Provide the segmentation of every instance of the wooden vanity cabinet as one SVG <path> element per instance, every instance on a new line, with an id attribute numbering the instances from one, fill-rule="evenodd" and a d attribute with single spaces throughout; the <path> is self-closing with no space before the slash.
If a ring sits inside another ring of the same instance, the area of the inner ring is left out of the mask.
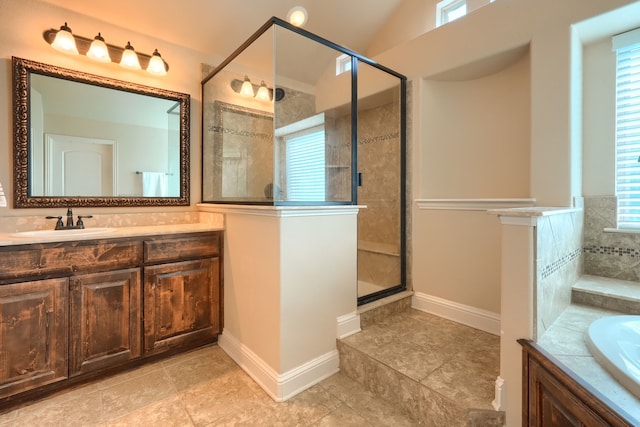
<path id="1" fill-rule="evenodd" d="M 0 286 L 0 398 L 66 379 L 68 374 L 68 311 L 67 307 L 68 279 L 64 278 L 30 281 L 23 283 Z"/>
<path id="2" fill-rule="evenodd" d="M 97 273 L 74 276 L 70 278 L 70 346 L 69 350 L 70 362 L 70 376 L 77 375 L 124 363 L 141 355 L 141 275 L 139 267 L 112 272 Z"/>
<path id="3" fill-rule="evenodd" d="M 145 242 L 145 264 L 160 263 L 156 265 L 145 265 L 144 270 L 144 348 L 145 354 L 153 354 L 177 347 L 182 347 L 194 343 L 211 341 L 221 333 L 221 293 L 220 236 L 221 235 L 196 236 L 179 240 L 171 239 L 159 239 Z M 190 260 L 180 261 L 188 258 L 196 258 Z"/>
<path id="4" fill-rule="evenodd" d="M 605 403 L 606 398 L 571 372 L 563 368 L 561 364 L 532 341 L 522 339 L 517 341 L 523 346 L 523 426 L 536 427 L 604 427 L 614 426 L 619 427 L 634 426 L 624 416 L 624 412 L 620 409 L 614 410 L 611 404 Z"/>
<path id="5" fill-rule="evenodd" d="M 170 354 L 216 341 L 222 327 L 222 231 L 209 231 L 159 236 L 147 236 L 6 246 L 0 246 L 0 410 L 76 383 L 143 363 L 146 358 L 165 352 Z"/>

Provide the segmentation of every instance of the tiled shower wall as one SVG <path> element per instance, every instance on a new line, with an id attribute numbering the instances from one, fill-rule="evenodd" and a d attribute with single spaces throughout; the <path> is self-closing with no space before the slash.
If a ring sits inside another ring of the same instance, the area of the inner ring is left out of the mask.
<path id="1" fill-rule="evenodd" d="M 363 174 L 362 186 L 358 187 L 358 203 L 367 207 L 358 213 L 358 279 L 384 287 L 399 285 L 401 281 L 400 245 L 400 166 L 401 150 L 399 126 L 400 111 L 398 102 L 391 103 L 358 112 L 358 171 Z"/>
<path id="2" fill-rule="evenodd" d="M 570 212 L 540 217 L 537 222 L 536 235 L 536 330 L 533 335 L 539 339 L 547 329 L 568 306 L 571 300 L 571 288 L 581 274 L 582 268 L 582 257 L 583 211 L 572 211 Z"/>
<path id="3" fill-rule="evenodd" d="M 616 215 L 617 201 L 616 196 L 599 196 L 595 197 L 585 197 L 584 254 L 584 274 L 633 281 L 640 281 L 640 234 L 627 233 L 605 232 L 605 228 L 615 229 L 617 225 Z"/>

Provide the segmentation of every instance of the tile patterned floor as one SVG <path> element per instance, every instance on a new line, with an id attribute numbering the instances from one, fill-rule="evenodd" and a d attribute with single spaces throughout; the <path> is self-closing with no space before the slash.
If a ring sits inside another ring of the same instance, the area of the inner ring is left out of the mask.
<path id="1" fill-rule="evenodd" d="M 284 403 L 276 403 L 217 346 L 213 345 L 86 385 L 80 388 L 59 394 L 0 416 L 0 427 L 19 426 L 62 426 L 66 427 L 113 426 L 234 426 L 409 426 L 418 424 L 396 408 L 378 398 L 358 384 L 339 373 L 327 379 Z"/>
<path id="2" fill-rule="evenodd" d="M 369 390 L 373 390 L 397 407 L 401 407 L 416 419 L 423 421 L 425 425 L 451 426 L 466 425 L 468 411 L 472 409 L 487 411 L 488 418 L 496 414 L 491 405 L 494 395 L 495 381 L 499 373 L 499 337 L 449 320 L 413 309 L 408 309 L 376 321 L 359 333 L 340 341 L 341 363 L 343 373 L 363 383 Z"/>

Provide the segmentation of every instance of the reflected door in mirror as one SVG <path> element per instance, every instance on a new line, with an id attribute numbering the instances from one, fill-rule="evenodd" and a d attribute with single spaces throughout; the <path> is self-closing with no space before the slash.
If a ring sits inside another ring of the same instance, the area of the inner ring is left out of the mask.
<path id="1" fill-rule="evenodd" d="M 45 188 L 48 196 L 113 196 L 115 188 L 114 177 L 114 147 L 115 141 L 92 138 L 87 138 L 49 134 L 46 137 L 46 159 Z"/>

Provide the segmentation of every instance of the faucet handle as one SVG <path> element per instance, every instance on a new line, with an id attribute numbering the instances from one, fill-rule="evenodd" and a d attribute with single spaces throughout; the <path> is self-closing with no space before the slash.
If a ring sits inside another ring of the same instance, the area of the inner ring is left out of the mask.
<path id="1" fill-rule="evenodd" d="M 81 216 L 83 215 L 78 215 L 78 219 L 76 223 L 76 227 L 81 229 L 84 228 L 83 218 L 93 218 L 93 216 L 91 215 L 87 215 Z"/>
<path id="2" fill-rule="evenodd" d="M 62 216 L 47 216 L 44 218 L 49 219 L 57 219 L 56 225 L 55 228 L 57 230 L 63 228 L 64 226 L 62 219 Z"/>

